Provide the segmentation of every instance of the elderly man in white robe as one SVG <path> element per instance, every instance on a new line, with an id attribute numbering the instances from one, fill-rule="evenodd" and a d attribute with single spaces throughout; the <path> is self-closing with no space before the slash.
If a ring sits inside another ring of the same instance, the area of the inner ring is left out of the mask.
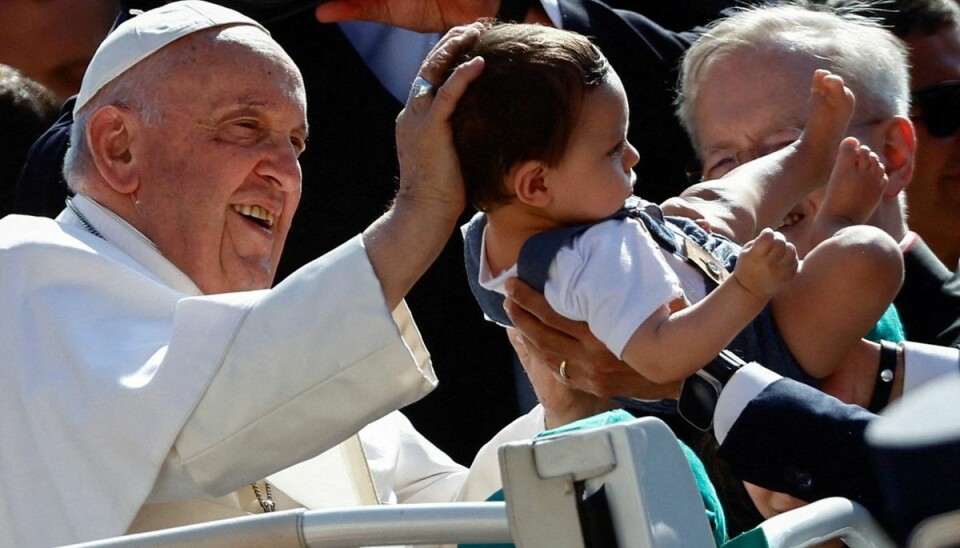
<path id="1" fill-rule="evenodd" d="M 446 121 L 465 86 L 482 70 L 482 61 L 464 65 L 436 92 L 426 82 L 440 82 L 453 51 L 477 34 L 467 27 L 447 34 L 424 63 L 397 130 L 401 175 L 395 203 L 362 234 L 306 266 L 275 288 L 269 289 L 300 193 L 301 175 L 297 158 L 308 138 L 302 77 L 291 60 L 258 23 L 228 9 L 193 0 L 171 4 L 132 18 L 108 37 L 90 65 L 74 110 L 76 121 L 64 170 L 76 195 L 56 220 L 14 216 L 0 220 L 0 349 L 0 527 L 5 542 L 23 546 L 61 544 L 124 534 L 144 506 L 236 493 L 210 502 L 228 509 L 193 517 L 205 519 L 302 504 L 257 480 L 324 452 L 372 422 L 428 393 L 436 383 L 428 357 L 402 299 L 451 235 L 464 205 L 462 184 Z M 380 452 L 368 456 L 383 500 L 452 499 L 463 480 L 464 470 L 419 437 L 400 415 L 392 413 L 371 437 L 389 433 Z"/>

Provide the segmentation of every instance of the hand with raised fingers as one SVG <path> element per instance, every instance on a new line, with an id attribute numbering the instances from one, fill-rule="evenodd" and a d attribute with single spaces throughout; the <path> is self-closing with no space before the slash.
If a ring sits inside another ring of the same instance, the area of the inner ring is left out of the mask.
<path id="1" fill-rule="evenodd" d="M 327 23 L 358 20 L 377 22 L 400 27 L 419 32 L 444 32 L 455 26 L 469 24 L 481 18 L 496 16 L 500 5 L 500 0 L 334 0 L 320 3 L 315 10 L 316 18 L 321 22 Z"/>
<path id="2" fill-rule="evenodd" d="M 483 59 L 478 57 L 456 67 L 444 82 L 445 77 L 454 66 L 461 53 L 478 38 L 480 25 L 474 24 L 452 29 L 441 38 L 422 64 L 404 108 L 397 119 L 396 134 L 400 176 L 400 184 L 396 201 L 408 200 L 447 203 L 452 204 L 453 218 L 459 216 L 465 206 L 465 199 L 459 161 L 453 140 L 450 120 L 458 102 L 472 80 L 479 76 L 483 68 Z"/>
<path id="3" fill-rule="evenodd" d="M 422 64 L 404 109 L 398 117 L 396 125 L 397 150 L 400 173 L 399 185 L 391 209 L 364 231 L 363 239 L 367 254 L 380 281 L 386 303 L 391 309 L 397 305 L 440 253 L 455 228 L 466 203 L 464 185 L 452 134 L 450 119 L 460 98 L 470 83 L 483 70 L 483 59 L 478 57 L 453 69 L 460 55 L 479 35 L 479 25 L 452 28 L 436 45 Z"/>

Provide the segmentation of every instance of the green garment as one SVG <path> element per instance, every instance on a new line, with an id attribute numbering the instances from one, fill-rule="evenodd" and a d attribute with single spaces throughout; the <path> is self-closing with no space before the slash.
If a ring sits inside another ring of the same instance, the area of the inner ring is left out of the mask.
<path id="1" fill-rule="evenodd" d="M 739 535 L 722 546 L 722 548 L 771 548 L 762 529 L 757 527 Z"/>
<path id="2" fill-rule="evenodd" d="M 895 305 L 891 303 L 887 310 L 874 327 L 864 338 L 871 341 L 876 342 L 883 340 L 891 342 L 901 342 L 907 339 L 904 328 Z"/>

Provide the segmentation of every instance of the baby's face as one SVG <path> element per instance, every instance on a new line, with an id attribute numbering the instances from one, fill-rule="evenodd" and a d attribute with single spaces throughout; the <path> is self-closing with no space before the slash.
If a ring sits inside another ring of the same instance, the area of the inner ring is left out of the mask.
<path id="1" fill-rule="evenodd" d="M 619 210 L 632 193 L 636 178 L 632 169 L 639 159 L 637 150 L 626 140 L 629 112 L 626 96 L 618 76 L 611 70 L 601 85 L 588 91 L 583 100 L 579 120 L 572 133 L 563 158 L 557 166 L 549 169 L 545 181 L 554 198 L 553 211 L 563 223 L 578 223 L 602 219 Z"/>

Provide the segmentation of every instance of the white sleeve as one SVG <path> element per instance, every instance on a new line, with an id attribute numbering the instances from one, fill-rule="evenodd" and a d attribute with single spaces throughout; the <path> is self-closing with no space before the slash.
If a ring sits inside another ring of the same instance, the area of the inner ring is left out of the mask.
<path id="1" fill-rule="evenodd" d="M 234 335 L 215 377 L 181 430 L 174 446 L 174 459 L 168 458 L 154 491 L 154 499 L 192 495 L 184 483 L 194 483 L 206 493 L 217 496 L 319 454 L 393 410 L 418 400 L 437 384 L 428 355 L 404 303 L 391 315 L 384 302 L 380 286 L 358 237 L 297 271 L 274 289 L 260 293 Z M 191 298 L 180 305 L 190 307 Z M 186 472 L 190 478 L 175 477 Z M 218 296 L 199 299 L 230 298 Z"/>
<path id="2" fill-rule="evenodd" d="M 457 497 L 457 501 L 474 502 L 482 502 L 502 487 L 502 483 L 498 458 L 498 449 L 502 444 L 514 441 L 529 440 L 546 430 L 544 408 L 540 405 L 536 405 L 531 411 L 515 420 L 505 427 L 481 448 L 470 467 L 469 472 Z"/>
<path id="3" fill-rule="evenodd" d="M 904 379 L 903 392 L 907 393 L 935 379 L 960 371 L 960 352 L 957 348 L 932 345 L 907 341 L 903 343 L 904 357 Z"/>
<path id="4" fill-rule="evenodd" d="M 437 382 L 411 319 L 403 307 L 392 318 L 359 237 L 298 271 L 276 289 L 207 296 L 189 296 L 125 251 L 85 231 L 44 219 L 7 217 L 0 222 L 0 263 L 18 266 L 0 273 L 0 309 L 22 311 L 0 331 L 5 367 L 0 367 L 0 382 L 11 396 L 1 399 L 0 458 L 5 489 L 0 494 L 0 529 L 18 545 L 56 545 L 122 534 L 151 493 L 179 499 L 222 494 L 325 451 L 371 421 L 426 394 Z"/>
<path id="5" fill-rule="evenodd" d="M 617 356 L 622 356 L 623 348 L 636 329 L 661 306 L 683 295 L 678 278 L 667 264 L 659 248 L 640 222 L 632 219 L 605 221 L 590 228 L 560 250 L 550 267 L 544 294 L 552 308 L 567 318 L 587 322 L 592 332 Z"/>
<path id="6" fill-rule="evenodd" d="M 747 405 L 768 386 L 782 377 L 754 362 L 750 362 L 737 371 L 730 379 L 721 392 L 714 413 L 714 433 L 718 442 L 722 444 L 733 425 Z"/>
<path id="7" fill-rule="evenodd" d="M 381 503 L 392 504 L 399 503 L 452 502 L 466 475 L 466 468 L 458 464 L 418 432 L 406 417 L 400 412 L 395 412 L 361 429 L 360 436 L 367 463 Z"/>

